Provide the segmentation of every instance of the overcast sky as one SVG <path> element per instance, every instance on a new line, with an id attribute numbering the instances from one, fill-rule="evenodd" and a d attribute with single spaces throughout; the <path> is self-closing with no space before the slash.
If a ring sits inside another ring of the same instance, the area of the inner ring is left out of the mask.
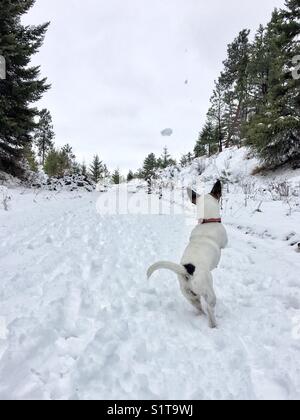
<path id="1" fill-rule="evenodd" d="M 73 147 L 78 159 L 89 162 L 94 154 L 98 153 L 111 169 L 118 167 L 124 172 L 130 168 L 137 169 L 146 155 L 152 151 L 159 155 L 166 144 L 175 157 L 192 150 L 206 115 L 214 81 L 218 76 L 225 58 L 227 46 L 243 27 L 254 30 L 262 23 L 266 23 L 270 18 L 273 8 L 283 6 L 284 0 L 118 0 L 37 0 L 36 4 L 25 19 L 26 23 L 39 23 L 50 20 L 51 24 L 44 45 L 33 61 L 42 65 L 42 73 L 52 84 L 52 89 L 44 97 L 39 106 L 48 108 L 53 116 L 57 144 L 62 145 L 69 142 Z M 160 133 L 164 128 L 171 128 L 175 131 L 172 137 L 162 137 Z"/>

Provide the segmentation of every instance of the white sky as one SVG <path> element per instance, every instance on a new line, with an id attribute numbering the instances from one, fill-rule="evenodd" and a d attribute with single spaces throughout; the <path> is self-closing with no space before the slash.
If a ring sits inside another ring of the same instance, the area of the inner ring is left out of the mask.
<path id="1" fill-rule="evenodd" d="M 35 57 L 34 62 L 42 65 L 42 75 L 47 76 L 52 88 L 44 97 L 39 106 L 48 108 L 52 113 L 56 134 L 56 144 L 61 145 L 70 142 L 78 159 L 89 162 L 94 154 L 98 153 L 111 169 L 119 167 L 123 172 L 140 167 L 145 156 L 152 151 L 159 155 L 166 144 L 175 157 L 192 150 L 206 115 L 214 81 L 218 76 L 225 58 L 227 46 L 244 27 L 255 31 L 261 23 L 265 24 L 270 18 L 273 8 L 283 6 L 285 0 L 253 0 L 249 2 L 238 0 L 108 0 L 37 0 L 36 4 L 25 19 L 26 23 L 35 24 L 51 20 L 51 25 L 40 53 Z M 164 128 L 171 128 L 175 131 L 172 137 L 162 137 L 160 133 Z"/>

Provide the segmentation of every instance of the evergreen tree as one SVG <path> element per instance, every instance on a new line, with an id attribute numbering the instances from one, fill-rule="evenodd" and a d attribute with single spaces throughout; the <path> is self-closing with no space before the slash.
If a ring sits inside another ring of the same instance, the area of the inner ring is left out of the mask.
<path id="1" fill-rule="evenodd" d="M 92 180 L 96 183 L 98 183 L 103 177 L 104 167 L 103 169 L 103 164 L 98 155 L 95 155 L 91 166 L 90 169 L 90 173 Z"/>
<path id="2" fill-rule="evenodd" d="M 196 157 L 200 157 L 206 155 L 210 156 L 218 151 L 218 135 L 217 131 L 211 122 L 208 120 L 205 125 L 200 134 L 194 150 L 195 156 Z"/>
<path id="3" fill-rule="evenodd" d="M 188 166 L 189 165 L 193 162 L 194 157 L 192 153 L 190 151 L 186 156 Z"/>
<path id="4" fill-rule="evenodd" d="M 77 173 L 77 175 L 80 171 L 80 170 L 77 165 L 78 165 L 75 161 L 76 157 L 73 152 L 73 151 L 72 147 L 68 144 L 66 144 L 61 150 L 62 153 L 65 157 L 66 166 L 65 170 L 70 174 L 73 173 Z"/>
<path id="5" fill-rule="evenodd" d="M 183 155 L 180 160 L 180 166 L 183 168 L 187 166 L 188 165 L 187 160 L 187 159 L 186 155 Z"/>
<path id="6" fill-rule="evenodd" d="M 82 176 L 86 177 L 87 175 L 87 167 L 85 162 L 84 160 L 81 166 L 81 172 Z"/>
<path id="7" fill-rule="evenodd" d="M 163 161 L 162 157 L 159 157 L 156 161 L 156 168 L 161 169 L 163 168 Z"/>
<path id="8" fill-rule="evenodd" d="M 186 167 L 192 163 L 195 157 L 190 151 L 189 153 L 186 153 L 188 154 L 182 156 L 180 162 L 180 166 L 182 167 Z"/>
<path id="9" fill-rule="evenodd" d="M 143 169 L 139 169 L 134 175 L 135 178 L 137 179 L 141 179 L 141 180 L 145 178 Z"/>
<path id="10" fill-rule="evenodd" d="M 227 58 L 224 62 L 224 68 L 215 84 L 215 88 L 211 100 L 211 106 L 208 112 L 208 120 L 212 123 L 215 132 L 219 150 L 221 152 L 224 146 L 228 147 L 234 144 L 240 144 L 243 124 L 248 119 L 249 101 L 249 79 L 248 68 L 250 60 L 250 53 L 249 30 L 243 30 L 233 42 L 228 45 L 227 54 Z M 199 148 L 195 153 L 203 153 L 203 149 L 200 141 L 198 144 Z"/>
<path id="11" fill-rule="evenodd" d="M 164 147 L 163 153 L 160 159 L 158 160 L 157 167 L 164 169 L 165 169 L 170 166 L 176 165 L 176 161 L 172 159 L 168 151 L 168 147 Z"/>
<path id="12" fill-rule="evenodd" d="M 212 96 L 210 102 L 211 102 L 211 106 L 208 112 L 208 117 L 212 122 L 216 129 L 216 135 L 218 143 L 219 152 L 222 152 L 223 148 L 223 142 L 225 137 L 226 127 L 224 121 L 225 110 L 224 93 L 224 87 L 219 79 L 215 84 L 215 88 Z"/>
<path id="13" fill-rule="evenodd" d="M 117 185 L 120 184 L 121 180 L 121 178 L 119 169 L 117 169 L 113 172 L 112 177 L 112 182 Z"/>
<path id="14" fill-rule="evenodd" d="M 69 163 L 65 153 L 61 150 L 56 149 L 52 149 L 48 154 L 45 160 L 44 170 L 49 177 L 57 177 L 62 178 L 60 177 L 66 176 L 65 175 L 69 168 Z"/>
<path id="15" fill-rule="evenodd" d="M 265 92 L 265 100 L 260 103 L 256 111 L 245 128 L 248 144 L 254 148 L 265 163 L 270 167 L 275 167 L 290 162 L 296 166 L 300 166 L 300 90 L 299 81 L 293 78 L 293 57 L 300 54 L 299 37 L 300 32 L 299 9 L 298 2 L 287 0 L 285 10 L 274 10 L 271 22 L 267 25 L 264 41 L 264 49 L 271 52 L 265 55 L 267 59 L 268 74 Z"/>
<path id="16" fill-rule="evenodd" d="M 130 170 L 127 176 L 127 182 L 129 182 L 133 180 L 134 179 L 134 175 L 132 171 Z"/>
<path id="17" fill-rule="evenodd" d="M 109 170 L 108 169 L 106 164 L 104 164 L 103 167 L 103 178 L 109 178 L 110 174 Z"/>
<path id="18" fill-rule="evenodd" d="M 250 46 L 249 37 L 250 31 L 245 29 L 241 31 L 236 39 L 228 47 L 227 53 L 228 57 L 224 62 L 224 69 L 218 82 L 222 85 L 223 95 L 223 99 L 225 107 L 224 112 L 223 119 L 225 127 L 226 139 L 226 147 L 228 147 L 232 144 L 239 144 L 241 139 L 241 132 L 243 123 L 247 120 L 248 116 L 249 96 L 249 79 L 248 68 L 250 60 Z"/>
<path id="19" fill-rule="evenodd" d="M 260 26 L 251 45 L 249 41 L 249 30 L 242 30 L 236 39 L 228 46 L 227 55 L 221 75 L 215 83 L 215 87 L 211 100 L 211 105 L 207 115 L 212 127 L 205 126 L 198 140 L 195 150 L 196 157 L 201 155 L 207 147 L 209 154 L 214 153 L 216 142 L 220 152 L 226 147 L 236 144 L 240 145 L 244 141 L 254 149 L 262 160 L 270 167 L 275 167 L 290 161 L 294 167 L 300 166 L 300 86 L 299 79 L 295 74 L 296 59 L 300 56 L 300 9 L 299 0 L 286 0 L 284 9 L 275 9 L 270 22 L 266 27 Z"/>
<path id="20" fill-rule="evenodd" d="M 34 134 L 35 141 L 38 151 L 38 155 L 41 159 L 41 163 L 44 167 L 45 159 L 47 154 L 54 146 L 53 140 L 55 136 L 53 129 L 52 118 L 50 113 L 47 109 L 43 109 L 39 114 L 39 121 L 35 130 L 35 136 Z"/>
<path id="21" fill-rule="evenodd" d="M 80 175 L 82 175 L 81 169 L 82 171 L 81 165 L 77 162 L 75 161 L 72 163 L 71 170 L 69 170 L 69 174 Z"/>
<path id="22" fill-rule="evenodd" d="M 271 72 L 272 62 L 272 54 L 267 37 L 266 28 L 260 25 L 250 49 L 250 56 L 251 58 L 248 66 L 249 82 L 249 115 L 251 116 L 260 111 L 260 108 L 266 104 L 269 87 L 269 77 Z"/>
<path id="23" fill-rule="evenodd" d="M 38 170 L 38 162 L 37 162 L 35 153 L 32 147 L 33 146 L 29 144 L 25 147 L 24 151 L 24 155 L 25 159 L 28 164 L 30 170 L 34 172 L 37 172 Z"/>
<path id="24" fill-rule="evenodd" d="M 154 153 L 150 153 L 146 158 L 144 162 L 143 169 L 143 176 L 146 180 L 151 178 L 154 177 L 156 169 L 157 169 L 157 161 Z"/>
<path id="25" fill-rule="evenodd" d="M 199 137 L 198 141 L 196 143 L 194 150 L 194 154 L 195 158 L 198 158 L 206 155 L 207 154 L 207 150 L 205 144 L 203 143 L 202 134 L 200 134 Z"/>
<path id="26" fill-rule="evenodd" d="M 30 105 L 40 99 L 50 86 L 46 84 L 46 79 L 40 79 L 40 67 L 30 65 L 32 57 L 41 47 L 49 24 L 34 26 L 24 26 L 21 20 L 22 16 L 27 13 L 34 4 L 36 0 L 1 0 L 0 25 L 0 53 L 6 60 L 6 80 L 0 80 L 0 169 L 17 175 L 20 170 L 20 163 L 27 147 L 32 142 L 32 132 L 36 127 L 35 118 L 38 114 L 38 110 Z"/>

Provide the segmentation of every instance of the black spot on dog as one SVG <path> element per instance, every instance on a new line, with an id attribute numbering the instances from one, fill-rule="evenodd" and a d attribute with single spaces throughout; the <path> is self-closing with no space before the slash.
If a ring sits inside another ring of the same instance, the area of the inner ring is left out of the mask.
<path id="1" fill-rule="evenodd" d="M 190 276 L 193 276 L 196 268 L 193 264 L 188 264 L 184 265 L 184 266 Z"/>

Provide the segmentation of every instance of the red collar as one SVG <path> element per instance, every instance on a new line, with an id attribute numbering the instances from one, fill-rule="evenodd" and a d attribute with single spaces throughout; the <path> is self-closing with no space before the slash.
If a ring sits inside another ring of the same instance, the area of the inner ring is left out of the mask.
<path id="1" fill-rule="evenodd" d="M 199 220 L 199 224 L 203 224 L 216 223 L 222 223 L 222 219 L 220 218 L 215 219 L 211 218 L 213 219 L 201 219 Z"/>

